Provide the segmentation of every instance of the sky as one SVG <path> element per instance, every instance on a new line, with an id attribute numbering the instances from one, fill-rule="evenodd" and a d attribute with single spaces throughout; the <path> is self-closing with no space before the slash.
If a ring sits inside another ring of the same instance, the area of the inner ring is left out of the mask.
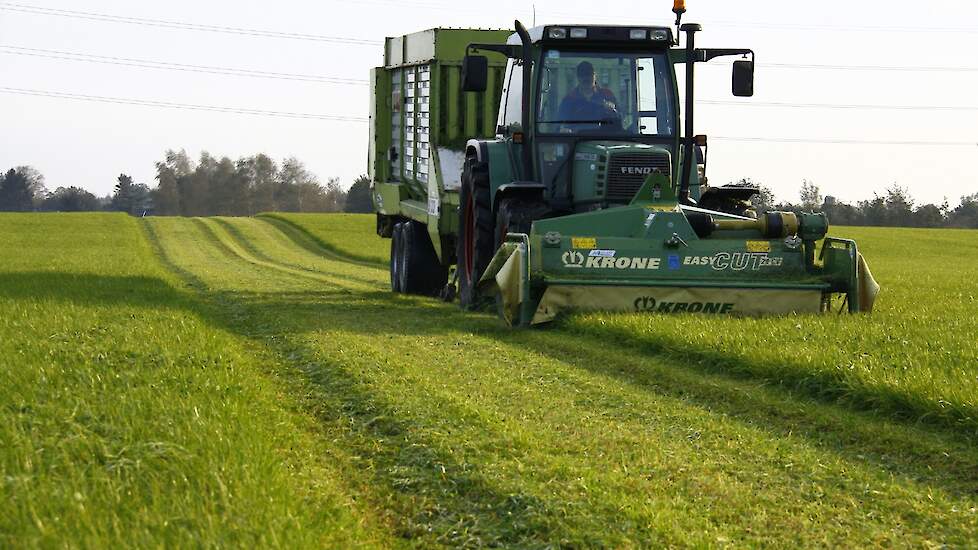
<path id="1" fill-rule="evenodd" d="M 110 194 L 120 172 L 153 186 L 155 166 L 167 149 L 184 149 L 195 158 L 202 151 L 233 158 L 263 152 L 279 159 L 295 155 L 322 180 L 337 176 L 345 187 L 366 170 L 368 95 L 366 80 L 370 68 L 383 63 L 383 38 L 435 27 L 512 28 L 514 18 L 526 23 L 672 24 L 670 0 L 601 2 L 564 0 L 474 2 L 465 0 L 256 1 L 0 0 L 0 168 L 31 164 L 45 174 L 48 188 L 77 185 L 100 195 Z M 714 186 L 745 177 L 770 187 L 781 200 L 796 200 L 803 178 L 815 182 L 824 193 L 850 202 L 866 199 L 894 184 L 907 188 L 918 203 L 958 202 L 960 196 L 978 192 L 978 3 L 970 0 L 786 2 L 782 0 L 689 0 L 685 22 L 703 23 L 698 47 L 752 47 L 758 56 L 754 98 L 731 98 L 729 60 L 698 67 L 696 132 L 710 136 L 708 175 Z M 218 107 L 225 112 L 166 107 L 162 104 Z M 250 109 L 279 114 L 271 116 L 242 112 Z"/>

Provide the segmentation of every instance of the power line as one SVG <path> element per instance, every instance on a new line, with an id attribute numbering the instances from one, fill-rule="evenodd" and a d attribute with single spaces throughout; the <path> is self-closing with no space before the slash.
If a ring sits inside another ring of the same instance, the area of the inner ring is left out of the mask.
<path id="1" fill-rule="evenodd" d="M 871 25 L 837 25 L 802 23 L 764 23 L 724 20 L 707 20 L 701 22 L 708 26 L 755 29 L 818 31 L 869 32 L 924 33 L 951 33 L 978 34 L 978 28 L 968 27 L 877 26 Z M 347 0 L 333 0 L 338 3 L 349 4 L 364 4 L 383 5 L 396 7 L 411 6 L 430 10 L 485 14 L 480 11 L 462 9 L 457 6 L 443 3 L 423 2 L 407 0 L 358 0 L 354 3 Z M 544 14 L 550 17 L 586 18 L 590 20 L 621 22 L 634 22 L 636 13 L 592 13 L 537 10 L 537 15 Z M 664 19 L 660 13 L 649 14 L 650 18 L 658 19 L 661 26 L 672 26 L 672 20 Z M 512 12 L 532 15 L 532 11 L 527 8 L 516 9 Z M 653 19 L 648 19 L 649 24 L 657 24 Z M 566 23 L 562 21 L 554 21 L 558 24 Z"/>
<path id="2" fill-rule="evenodd" d="M 270 72 L 266 71 L 210 66 L 182 64 L 166 62 L 109 56 L 101 56 L 81 53 L 12 46 L 0 45 L 0 54 L 16 55 L 81 62 L 154 69 L 248 77 L 348 85 L 367 85 L 367 80 L 332 77 L 316 75 Z"/>
<path id="3" fill-rule="evenodd" d="M 0 2 L 0 10 L 14 11 L 24 13 L 85 19 L 97 21 L 135 24 L 173 28 L 239 34 L 253 36 L 334 42 L 364 45 L 378 45 L 382 42 L 350 38 L 232 27 L 113 15 L 102 13 L 60 9 L 6 2 Z M 907 33 L 941 33 L 978 34 L 978 28 L 964 27 L 924 27 L 777 23 L 760 23 L 736 21 L 707 20 L 706 24 L 720 27 L 801 31 L 819 31 Z M 407 1 L 361 0 L 354 2 L 347 0 L 337 0 L 341 4 L 374 5 L 396 7 L 412 6 L 431 11 L 444 11 L 485 14 L 480 11 L 461 9 L 454 5 Z M 578 18 L 586 15 L 588 19 L 619 22 L 634 20 L 634 14 L 580 13 L 546 11 L 547 16 Z M 530 14 L 530 10 L 513 10 L 517 13 Z M 662 25 L 671 25 L 664 21 Z"/>
<path id="4" fill-rule="evenodd" d="M 156 69 L 251 77 L 339 84 L 367 85 L 367 80 L 303 74 L 287 73 L 225 67 L 187 64 L 110 56 L 100 56 L 91 54 L 34 48 L 0 45 L 0 53 L 44 58 Z M 764 63 L 757 66 L 762 68 L 791 69 L 877 71 L 944 72 L 978 72 L 978 67 L 933 67 L 911 66 L 859 66 L 771 63 Z M 730 64 L 711 64 L 707 67 L 728 69 Z"/>
<path id="5" fill-rule="evenodd" d="M 275 111 L 266 110 L 178 103 L 161 101 L 86 95 L 72 93 L 5 87 L 0 86 L 0 93 L 81 101 L 172 109 L 188 110 L 273 117 L 284 118 L 352 122 L 367 122 L 368 118 L 362 117 Z"/>
<path id="6" fill-rule="evenodd" d="M 871 65 L 836 65 L 792 63 L 757 63 L 756 66 L 760 68 L 785 69 L 830 70 L 862 71 L 869 72 L 879 71 L 888 72 L 978 72 L 978 67 L 950 66 L 893 66 Z M 722 68 L 729 69 L 731 63 L 711 63 L 703 66 L 714 68 Z"/>
<path id="7" fill-rule="evenodd" d="M 373 46 L 380 45 L 384 42 L 343 37 L 274 31 L 215 25 L 211 25 L 164 20 L 113 15 L 101 13 L 59 9 L 5 2 L 0 2 L 0 10 L 39 15 L 52 16 L 103 22 L 121 23 L 164 28 L 233 34 L 257 37 L 276 38 L 356 45 Z"/>
<path id="8" fill-rule="evenodd" d="M 709 136 L 711 140 L 742 142 L 789 143 L 824 144 L 869 145 L 906 146 L 964 147 L 978 147 L 978 140 L 971 142 L 943 141 L 912 141 L 890 140 L 868 140 L 825 138 L 800 138 L 778 137 L 743 137 Z"/>
<path id="9" fill-rule="evenodd" d="M 5 87 L 0 87 L 0 93 L 60 99 L 161 108 L 189 110 L 300 119 L 351 122 L 366 123 L 369 119 L 365 117 L 358 117 L 275 111 L 188 104 L 160 101 L 110 97 Z M 978 147 L 978 140 L 973 142 L 955 141 L 928 141 L 868 140 L 833 138 L 751 137 L 711 136 L 712 140 L 722 141 L 743 142 L 867 145 L 953 147 Z"/>
<path id="10" fill-rule="evenodd" d="M 708 105 L 730 105 L 750 107 L 802 108 L 823 109 L 870 110 L 930 111 L 978 111 L 978 106 L 944 106 L 930 105 L 918 106 L 896 105 L 862 104 L 830 104 L 808 103 L 768 102 L 754 102 L 726 100 L 698 100 L 697 103 Z"/>

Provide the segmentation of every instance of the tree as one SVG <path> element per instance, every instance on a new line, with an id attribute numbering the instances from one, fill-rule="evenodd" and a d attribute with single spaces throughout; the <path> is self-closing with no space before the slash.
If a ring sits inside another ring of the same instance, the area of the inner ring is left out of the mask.
<path id="1" fill-rule="evenodd" d="M 343 189 L 338 178 L 330 178 L 322 189 L 323 195 L 324 208 L 320 211 L 331 212 L 343 212 L 345 208 L 347 198 L 347 194 Z"/>
<path id="2" fill-rule="evenodd" d="M 803 210 L 810 212 L 819 211 L 823 203 L 823 198 L 820 190 L 818 186 L 807 179 L 803 181 L 800 191 L 800 205 Z"/>
<path id="3" fill-rule="evenodd" d="M 274 160 L 264 154 L 259 154 L 252 157 L 238 161 L 238 171 L 247 175 L 250 182 L 252 213 L 269 212 L 278 210 L 277 193 L 278 167 Z"/>
<path id="4" fill-rule="evenodd" d="M 209 192 L 209 196 L 204 207 L 207 215 L 221 215 L 225 216 L 246 215 L 251 214 L 248 210 L 249 197 L 248 180 L 244 178 L 237 172 L 235 164 L 228 157 L 224 157 L 212 165 L 207 187 Z"/>
<path id="5" fill-rule="evenodd" d="M 30 174 L 23 171 L 23 166 L 16 169 L 11 169 L 6 173 L 0 186 L 0 211 L 5 211 L 24 212 L 33 210 L 35 202 L 34 192 L 31 186 L 31 182 L 28 177 Z"/>
<path id="6" fill-rule="evenodd" d="M 370 177 L 363 175 L 357 178 L 347 193 L 344 211 L 352 213 L 370 213 L 374 212 L 370 186 Z"/>
<path id="7" fill-rule="evenodd" d="M 871 226 L 883 226 L 887 224 L 888 218 L 886 203 L 885 199 L 874 193 L 874 198 L 871 200 L 858 202 L 858 208 L 862 215 L 865 224 Z"/>
<path id="8" fill-rule="evenodd" d="M 157 174 L 156 179 L 158 183 L 157 187 L 152 191 L 151 196 L 156 214 L 163 215 L 180 215 L 183 211 L 183 206 L 181 202 L 181 188 L 187 186 L 187 180 L 195 168 L 184 150 L 179 151 L 167 150 L 164 162 L 156 162 Z"/>
<path id="9" fill-rule="evenodd" d="M 32 198 L 32 207 L 38 206 L 48 193 L 45 184 L 45 177 L 35 168 L 28 165 L 16 167 L 17 172 L 21 174 L 26 179 L 27 187 Z"/>
<path id="10" fill-rule="evenodd" d="M 831 223 L 835 225 L 862 225 L 863 221 L 861 213 L 857 208 L 849 204 L 839 201 L 835 196 L 826 196 L 820 210 L 821 212 L 825 213 Z"/>
<path id="11" fill-rule="evenodd" d="M 132 178 L 125 174 L 121 174 L 118 178 L 111 204 L 111 209 L 116 211 L 125 212 L 134 216 L 140 216 L 152 207 L 149 187 L 144 184 L 134 184 Z"/>
<path id="12" fill-rule="evenodd" d="M 212 203 L 213 195 L 211 191 L 211 187 L 217 168 L 218 161 L 207 152 L 203 151 L 193 171 L 184 178 L 178 179 L 181 202 L 181 216 L 205 216 L 213 214 Z"/>
<path id="13" fill-rule="evenodd" d="M 44 211 L 63 212 L 71 212 L 96 211 L 100 209 L 100 203 L 98 198 L 94 195 L 86 190 L 75 187 L 59 187 L 53 192 L 48 194 L 41 204 L 40 209 Z"/>
<path id="14" fill-rule="evenodd" d="M 958 207 L 951 211 L 949 218 L 949 224 L 954 227 L 969 228 L 978 228 L 978 193 L 962 197 Z"/>
<path id="15" fill-rule="evenodd" d="M 944 210 L 938 206 L 931 204 L 927 204 L 919 207 L 913 212 L 913 226 L 918 227 L 933 228 L 944 227 L 947 221 Z"/>
<path id="16" fill-rule="evenodd" d="M 267 211 L 337 212 L 343 210 L 346 204 L 346 194 L 337 178 L 332 178 L 324 185 L 295 158 L 286 159 L 280 167 L 268 155 L 261 154 L 232 161 L 228 156 L 218 159 L 204 150 L 196 164 L 192 163 L 184 152 L 167 151 L 165 160 L 156 164 L 157 187 L 151 191 L 149 203 L 153 204 L 155 214 L 194 216 L 225 215 L 238 216 Z M 129 180 L 125 190 L 140 188 Z"/>
<path id="17" fill-rule="evenodd" d="M 913 226 L 914 201 L 910 196 L 907 189 L 896 184 L 894 184 L 886 190 L 886 196 L 885 200 L 886 210 L 886 225 L 891 226 Z"/>

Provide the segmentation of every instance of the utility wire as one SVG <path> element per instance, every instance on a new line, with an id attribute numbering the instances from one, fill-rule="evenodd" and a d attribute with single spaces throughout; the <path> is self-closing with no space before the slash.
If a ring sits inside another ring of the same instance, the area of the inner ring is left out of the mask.
<path id="1" fill-rule="evenodd" d="M 824 70 L 839 70 L 872 72 L 876 71 L 893 72 L 978 72 L 978 67 L 955 66 L 892 66 L 870 65 L 835 65 L 791 63 L 756 63 L 757 68 L 788 69 Z M 731 63 L 709 63 L 702 66 L 713 68 L 719 68 L 730 69 Z"/>
<path id="2" fill-rule="evenodd" d="M 0 2 L 0 10 L 31 14 L 70 18 L 104 22 L 121 23 L 164 28 L 233 34 L 257 37 L 276 38 L 366 46 L 377 46 L 383 44 L 383 41 L 368 40 L 353 38 L 274 31 L 215 25 L 211 25 L 154 19 L 112 15 L 108 14 L 73 10 L 58 9 L 6 2 Z"/>
<path id="3" fill-rule="evenodd" d="M 708 19 L 701 22 L 708 26 L 755 29 L 819 31 L 873 32 L 922 33 L 953 33 L 978 34 L 978 27 L 929 27 L 907 26 L 840 25 L 793 23 L 758 23 L 752 22 Z M 396 7 L 410 6 L 427 10 L 461 13 L 476 13 L 484 15 L 484 11 L 461 8 L 453 4 L 404 0 L 333 0 L 334 3 L 360 5 L 378 5 Z M 634 22 L 636 13 L 609 13 L 605 10 L 601 13 L 550 11 L 552 10 L 537 10 L 538 20 L 542 12 L 549 17 L 565 17 L 579 20 L 583 18 L 594 21 Z M 642 25 L 655 24 L 672 27 L 672 20 L 665 19 L 659 14 L 650 14 L 650 18 Z M 533 10 L 524 5 L 522 8 L 513 8 L 511 12 L 533 16 Z M 559 25 L 564 21 L 553 21 Z M 657 24 L 652 18 L 660 20 Z"/>
<path id="4" fill-rule="evenodd" d="M 187 104 L 159 101 L 109 97 L 6 87 L 0 86 L 0 93 L 40 97 L 160 108 L 202 111 L 299 119 L 366 123 L 370 120 L 366 117 L 344 116 L 249 109 Z M 904 146 L 963 147 L 978 147 L 978 140 L 973 142 L 959 141 L 911 141 L 889 140 L 866 140 L 831 138 L 752 137 L 711 136 L 711 140 L 739 142 L 759 142 L 782 143 L 873 145 Z"/>
<path id="5" fill-rule="evenodd" d="M 805 108 L 816 109 L 876 110 L 924 111 L 978 111 L 978 106 L 947 106 L 927 105 L 919 106 L 897 105 L 862 104 L 830 104 L 808 103 L 766 102 L 722 100 L 697 100 L 697 104 L 712 105 L 731 105 L 749 107 Z"/>
<path id="6" fill-rule="evenodd" d="M 5 87 L 0 86 L 0 93 L 81 101 L 162 108 L 263 116 L 284 118 L 352 122 L 368 122 L 368 117 L 362 117 L 305 113 L 274 111 L 266 110 L 178 103 L 163 101 L 97 96 L 61 92 Z"/>
<path id="7" fill-rule="evenodd" d="M 58 9 L 10 2 L 0 2 L 0 10 L 4 10 L 41 15 L 57 16 L 108 22 L 124 23 L 193 30 L 239 34 L 252 36 L 333 42 L 363 45 L 377 45 L 382 42 L 350 38 L 252 29 L 132 17 L 82 11 Z M 916 27 L 894 26 L 840 25 L 781 23 L 758 23 L 735 21 L 707 21 L 706 24 L 720 27 L 802 31 L 888 32 L 907 33 L 943 33 L 978 34 L 978 28 L 964 27 Z M 394 7 L 412 6 L 431 11 L 443 11 L 475 13 L 485 13 L 462 9 L 453 5 L 403 1 L 361 0 L 357 2 L 339 0 L 338 3 L 358 5 L 374 5 Z M 591 20 L 615 21 L 634 20 L 634 14 L 607 14 L 559 12 L 547 11 L 547 16 L 577 18 L 585 16 Z M 521 13 L 531 14 L 530 10 L 514 10 Z M 670 22 L 662 22 L 663 26 L 671 26 Z"/>
<path id="8" fill-rule="evenodd" d="M 25 56 L 111 65 L 223 75 L 274 79 L 347 85 L 367 85 L 367 80 L 300 74 L 271 72 L 266 71 L 210 66 L 181 64 L 177 63 L 108 56 L 100 56 L 96 55 L 63 51 L 0 45 L 0 54 Z"/>
<path id="9" fill-rule="evenodd" d="M 823 138 L 801 138 L 779 137 L 742 137 L 710 136 L 709 139 L 722 141 L 745 142 L 784 143 L 829 144 L 868 145 L 907 146 L 965 147 L 978 147 L 978 140 L 971 142 L 947 141 L 913 141 L 891 140 L 870 140 Z"/>
<path id="10" fill-rule="evenodd" d="M 136 67 L 216 74 L 223 74 L 288 80 L 365 85 L 367 80 L 303 74 L 285 73 L 213 66 L 195 65 L 111 56 L 102 56 L 84 53 L 4 45 L 0 45 L 0 53 L 15 55 Z M 874 71 L 945 72 L 978 72 L 978 67 L 940 67 L 906 66 L 827 65 L 779 63 L 758 63 L 759 68 L 791 69 Z M 705 65 L 711 68 L 729 69 L 730 64 L 716 63 Z"/>

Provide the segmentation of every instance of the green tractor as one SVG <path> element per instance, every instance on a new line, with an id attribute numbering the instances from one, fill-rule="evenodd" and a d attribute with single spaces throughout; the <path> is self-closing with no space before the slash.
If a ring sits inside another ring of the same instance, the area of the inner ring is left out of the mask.
<path id="1" fill-rule="evenodd" d="M 571 309 L 755 315 L 839 311 L 871 311 L 878 288 L 853 241 L 826 237 L 828 222 L 822 213 L 767 212 L 757 217 L 749 205 L 755 188 L 707 186 L 705 175 L 706 137 L 694 134 L 694 66 L 725 55 L 742 57 L 733 63 L 732 87 L 734 96 L 753 96 L 754 54 L 750 49 L 696 49 L 697 24 L 680 24 L 685 2 L 678 0 L 675 9 L 683 47 L 670 27 L 550 25 L 527 29 L 516 21 L 515 32 L 437 29 L 386 40 L 385 67 L 373 70 L 370 170 L 379 236 L 392 238 L 391 283 L 393 291 L 457 297 L 464 309 L 495 301 L 505 322 L 522 326 L 546 322 Z M 685 97 L 681 100 L 676 76 L 679 65 L 685 71 Z"/>

